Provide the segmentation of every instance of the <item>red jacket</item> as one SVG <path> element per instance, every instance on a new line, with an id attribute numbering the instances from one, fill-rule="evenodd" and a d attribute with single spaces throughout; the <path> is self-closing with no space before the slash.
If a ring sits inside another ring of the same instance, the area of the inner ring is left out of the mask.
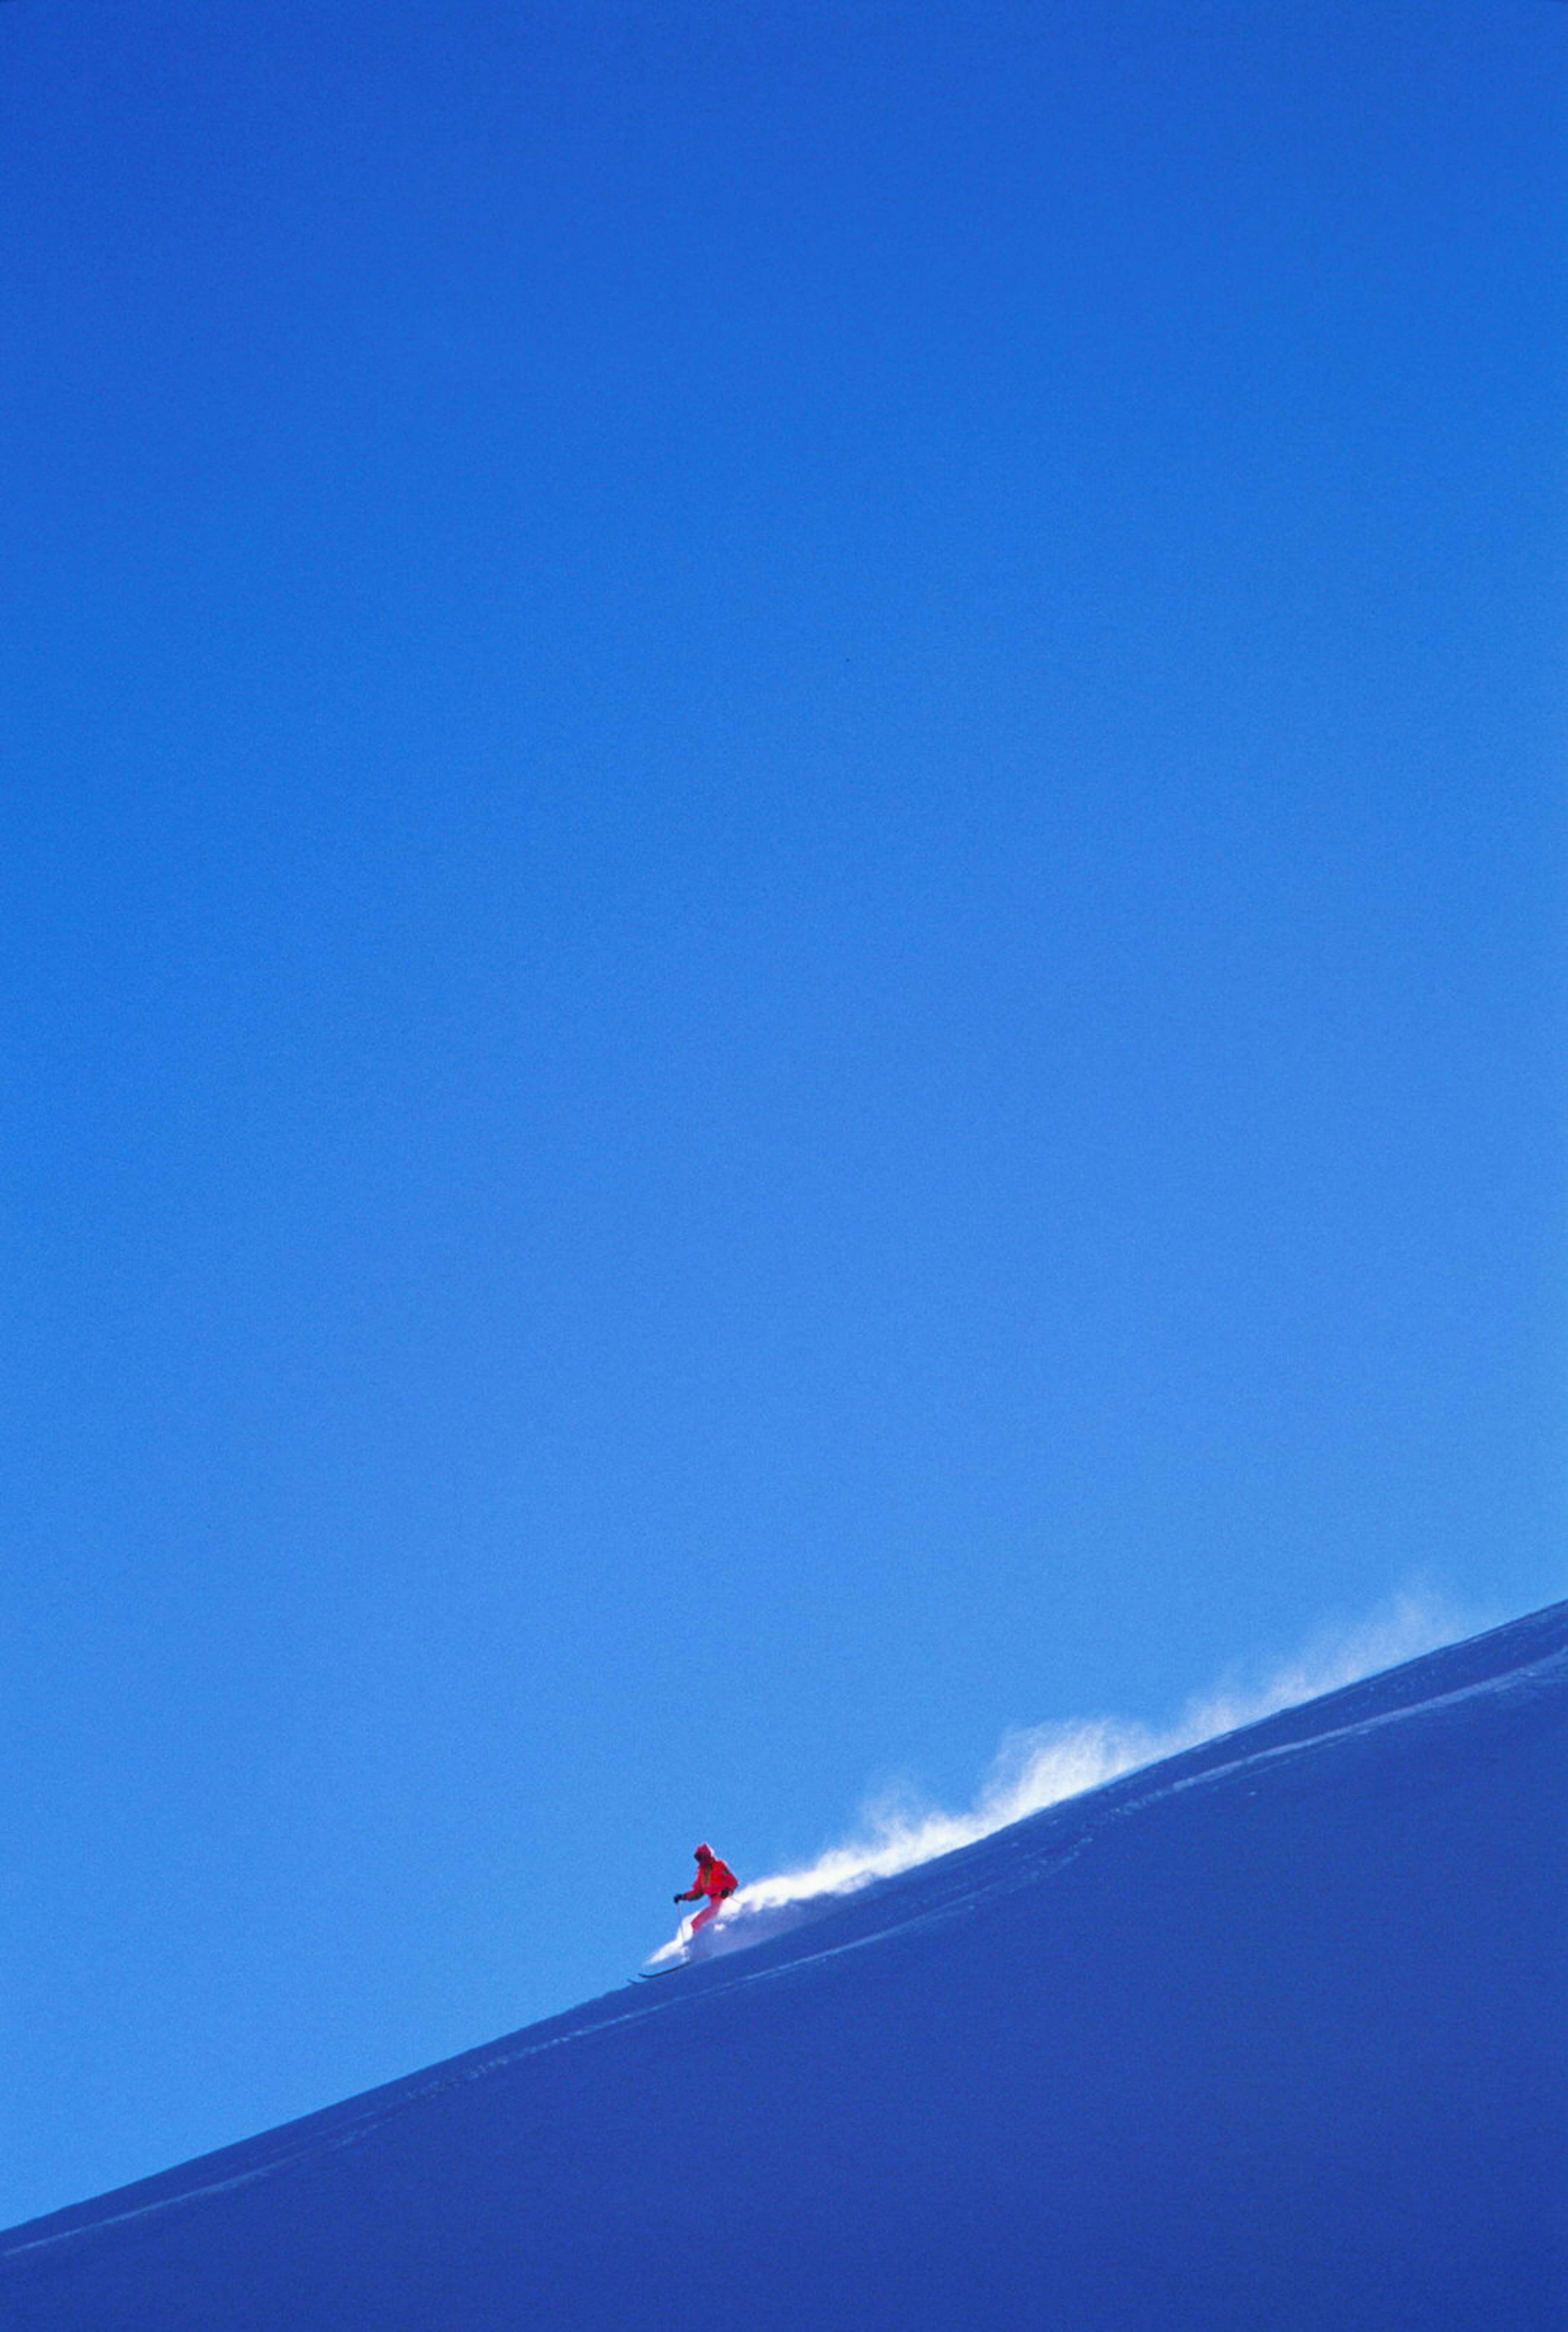
<path id="1" fill-rule="evenodd" d="M 695 1883 L 682 1899 L 693 1900 L 704 1894 L 716 1902 L 737 1891 L 738 1882 L 733 1873 L 722 1860 L 710 1854 L 705 1861 L 699 1858 L 699 1866 Z"/>

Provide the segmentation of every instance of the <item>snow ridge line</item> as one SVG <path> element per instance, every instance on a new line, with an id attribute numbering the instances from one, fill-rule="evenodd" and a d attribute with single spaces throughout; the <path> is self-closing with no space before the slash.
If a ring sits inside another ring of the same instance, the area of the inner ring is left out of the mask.
<path id="1" fill-rule="evenodd" d="M 693 1995 L 684 1989 L 674 1998 L 642 1993 L 635 2005 L 545 2038 L 487 2054 L 480 2062 L 420 2082 L 379 2107 L 368 2107 L 344 2127 L 311 2137 L 260 2164 L 58 2232 L 0 2246 L 0 2260 L 14 2260 L 49 2251 L 162 2213 L 210 2202 L 299 2167 L 309 2160 L 346 2151 L 417 2106 L 550 2051 L 673 2009 L 687 2009 L 739 1985 L 796 1976 L 812 1965 L 865 1948 L 892 1934 L 939 1924 L 966 1915 L 989 1895 L 1014 1892 L 1075 1861 L 1113 1825 L 1179 1793 L 1337 1746 L 1353 1738 L 1420 1719 L 1440 1720 L 1466 1703 L 1488 1696 L 1509 1697 L 1544 1688 L 1568 1669 L 1568 1648 L 1428 1699 L 1362 1716 L 1292 1742 L 1252 1751 L 1151 1788 L 1102 1811 L 1068 1846 L 1027 1857 L 1027 1870 L 1015 1878 L 997 1877 L 843 1942 L 797 1954 L 774 1965 L 720 1973 L 720 1962 L 710 1963 L 715 1979 Z M 1133 1776 L 1124 1774 L 1024 1819 L 1039 1821 L 1123 1787 Z M 822 1914 L 862 1901 L 913 1874 L 913 1869 L 822 1903 Z M 1002 1830 L 954 1852 L 967 1855 L 993 1847 Z M 1171 1758 L 1143 1770 L 1152 1775 Z"/>
<path id="2" fill-rule="evenodd" d="M 1180 1777 L 1114 1810 L 1112 1819 L 1248 1770 L 1284 1763 L 1295 1757 L 1333 1748 L 1393 1725 L 1427 1719 L 1441 1720 L 1463 1704 L 1478 1698 L 1510 1696 L 1551 1685 L 1557 1670 L 1568 1680 L 1568 1648 L 1498 1677 L 1489 1677 L 1401 1708 L 1374 1713 L 1305 1739 L 1262 1748 L 1192 1774 Z"/>

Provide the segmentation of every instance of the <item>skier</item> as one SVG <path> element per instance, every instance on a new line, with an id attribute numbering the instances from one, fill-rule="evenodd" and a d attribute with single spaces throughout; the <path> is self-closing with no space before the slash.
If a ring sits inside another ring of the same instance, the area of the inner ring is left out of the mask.
<path id="1" fill-rule="evenodd" d="M 688 1890 L 673 1897 L 677 1905 L 707 1897 L 706 1907 L 693 1919 L 691 1932 L 693 1937 L 698 1930 L 716 1917 L 722 1903 L 737 1890 L 738 1882 L 730 1868 L 713 1854 L 711 1848 L 704 1842 L 694 1850 L 698 1868 L 694 1885 Z"/>

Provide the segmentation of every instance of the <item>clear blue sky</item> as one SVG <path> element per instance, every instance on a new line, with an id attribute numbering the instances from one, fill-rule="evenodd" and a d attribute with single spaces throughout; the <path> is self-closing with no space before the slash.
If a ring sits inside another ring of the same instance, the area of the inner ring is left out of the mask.
<path id="1" fill-rule="evenodd" d="M 664 1935 L 698 1836 L 751 1874 L 812 1853 L 888 1775 L 962 1800 L 1007 1726 L 1104 1708 L 1156 1718 L 1219 1671 L 1367 1610 L 1414 1574 L 1495 1617 L 1563 1595 L 1566 10 L 1545 0 L 971 0 L 767 5 L 492 0 L 19 0 L 0 9 L 0 443 L 5 1687 L 1 2220 L 72 2199 L 475 2042 L 614 1983 Z"/>

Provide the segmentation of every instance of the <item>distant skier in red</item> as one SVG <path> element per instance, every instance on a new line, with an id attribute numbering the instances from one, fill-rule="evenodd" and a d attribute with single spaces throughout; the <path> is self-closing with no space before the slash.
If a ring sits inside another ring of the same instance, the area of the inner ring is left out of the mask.
<path id="1" fill-rule="evenodd" d="M 707 1897 L 706 1907 L 693 1919 L 691 1931 L 693 1935 L 716 1916 L 722 1903 L 737 1890 L 738 1881 L 730 1868 L 704 1843 L 694 1850 L 698 1868 L 694 1884 L 690 1889 L 673 1897 L 677 1905 Z"/>

